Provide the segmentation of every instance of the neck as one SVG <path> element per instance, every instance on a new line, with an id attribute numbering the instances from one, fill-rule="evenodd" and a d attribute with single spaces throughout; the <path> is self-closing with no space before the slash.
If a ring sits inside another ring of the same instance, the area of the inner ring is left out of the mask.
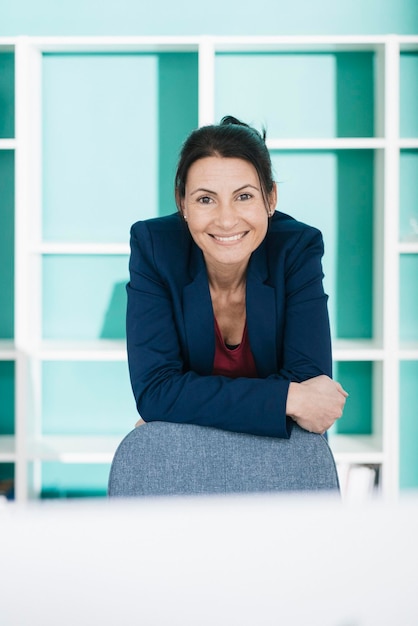
<path id="1" fill-rule="evenodd" d="M 209 284 L 211 291 L 224 291 L 233 292 L 241 289 L 246 283 L 246 273 L 248 262 L 244 265 L 240 266 L 217 266 L 217 267 L 207 264 L 207 269 Z"/>

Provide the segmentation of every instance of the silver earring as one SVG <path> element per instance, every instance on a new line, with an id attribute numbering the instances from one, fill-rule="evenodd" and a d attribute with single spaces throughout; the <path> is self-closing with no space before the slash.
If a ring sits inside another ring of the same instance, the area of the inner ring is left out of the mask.
<path id="1" fill-rule="evenodd" d="M 183 217 L 186 222 L 187 222 L 187 217 L 184 213 L 183 216 Z"/>

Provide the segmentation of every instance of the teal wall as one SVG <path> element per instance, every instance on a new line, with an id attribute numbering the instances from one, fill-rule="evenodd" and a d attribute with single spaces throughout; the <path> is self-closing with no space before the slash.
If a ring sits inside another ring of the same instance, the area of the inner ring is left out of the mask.
<path id="1" fill-rule="evenodd" d="M 255 2 L 226 2 L 222 0 L 213 0 L 203 5 L 195 0 L 168 0 L 154 4 L 139 0 L 121 0 L 114 2 L 94 0 L 0 0 L 0 35 L 95 35 L 116 34 L 120 35 L 225 34 L 358 34 L 392 33 L 407 34 L 418 32 L 418 2 L 414 0 L 285 0 L 259 0 Z"/>

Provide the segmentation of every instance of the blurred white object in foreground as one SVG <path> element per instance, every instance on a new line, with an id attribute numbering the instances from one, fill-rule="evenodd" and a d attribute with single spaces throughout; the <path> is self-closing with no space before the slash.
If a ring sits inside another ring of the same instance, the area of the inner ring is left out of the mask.
<path id="1" fill-rule="evenodd" d="M 10 504 L 0 509 L 1 547 L 0 587 L 1 591 L 0 623 L 5 626 L 29 625 L 44 626 L 122 625 L 127 624 L 186 626 L 265 626 L 281 624 L 288 626 L 385 626 L 418 624 L 418 497 L 392 504 L 377 501 L 358 506 L 345 506 L 337 499 L 312 496 L 258 496 L 152 499 L 118 501 L 37 503 L 26 507 Z"/>

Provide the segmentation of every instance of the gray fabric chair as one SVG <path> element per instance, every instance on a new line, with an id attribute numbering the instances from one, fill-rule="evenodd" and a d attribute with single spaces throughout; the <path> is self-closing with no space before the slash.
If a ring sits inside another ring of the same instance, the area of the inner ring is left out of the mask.
<path id="1" fill-rule="evenodd" d="M 109 496 L 129 497 L 138 496 L 206 494 L 280 491 L 312 491 L 325 490 L 338 491 L 339 487 L 334 458 L 324 436 L 306 432 L 295 424 L 289 440 L 234 433 L 195 425 L 158 422 L 150 422 L 131 431 L 120 444 L 115 454 L 110 471 L 108 490 Z"/>

